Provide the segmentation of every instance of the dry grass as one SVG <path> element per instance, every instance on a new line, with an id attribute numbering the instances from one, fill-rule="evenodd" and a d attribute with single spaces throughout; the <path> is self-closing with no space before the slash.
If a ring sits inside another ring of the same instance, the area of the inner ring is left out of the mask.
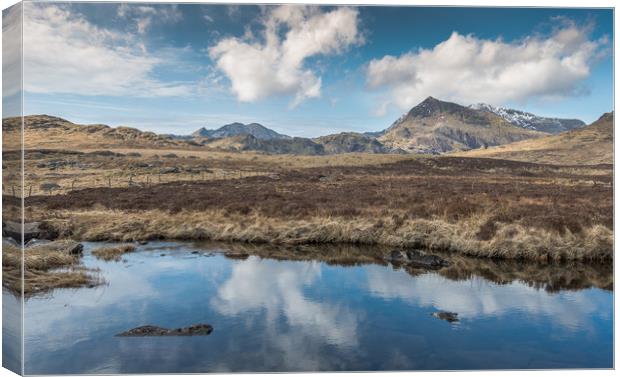
<path id="1" fill-rule="evenodd" d="M 224 212 L 208 212 L 183 211 L 173 214 L 158 210 L 134 212 L 101 210 L 97 211 L 60 211 L 51 224 L 65 234 L 77 238 L 94 241 L 110 240 L 123 241 L 154 239 L 211 240 L 254 243 L 294 244 L 343 243 L 421 248 L 452 252 L 477 257 L 538 260 L 611 260 L 613 253 L 613 231 L 603 226 L 597 225 L 583 229 L 576 233 L 567 230 L 562 233 L 514 224 L 501 224 L 490 239 L 481 240 L 477 235 L 488 218 L 478 215 L 452 222 L 437 218 L 431 219 L 405 219 L 392 217 L 368 219 L 333 217 L 312 217 L 302 220 L 278 219 L 257 214 L 243 215 L 231 215 Z"/>
<path id="2" fill-rule="evenodd" d="M 132 252 L 136 249 L 135 245 L 129 244 L 122 245 L 103 247 L 93 250 L 92 253 L 97 259 L 108 261 L 114 260 L 115 261 L 120 261 L 123 254 Z"/>
<path id="3" fill-rule="evenodd" d="M 3 286 L 15 294 L 20 294 L 22 290 L 22 260 L 24 269 L 23 292 L 26 297 L 36 294 L 46 292 L 55 288 L 74 288 L 86 286 L 92 286 L 102 282 L 90 271 L 80 266 L 80 256 L 68 253 L 77 243 L 70 241 L 56 241 L 50 243 L 39 245 L 24 249 L 22 258 L 22 250 L 18 247 L 3 243 L 3 253 L 2 257 L 3 269 Z"/>

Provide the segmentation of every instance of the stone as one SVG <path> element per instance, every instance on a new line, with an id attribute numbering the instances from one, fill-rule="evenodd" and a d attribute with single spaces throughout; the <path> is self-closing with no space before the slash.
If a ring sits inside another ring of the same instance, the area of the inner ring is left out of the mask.
<path id="1" fill-rule="evenodd" d="M 136 337 L 159 336 L 205 336 L 211 334 L 213 327 L 208 324 L 198 324 L 187 327 L 170 329 L 157 326 L 149 325 L 141 326 L 118 334 L 115 336 L 124 337 Z"/>
<path id="2" fill-rule="evenodd" d="M 444 320 L 450 323 L 454 323 L 459 321 L 458 317 L 458 313 L 453 312 L 441 311 L 437 311 L 439 312 L 432 313 L 432 316 L 439 319 Z"/>

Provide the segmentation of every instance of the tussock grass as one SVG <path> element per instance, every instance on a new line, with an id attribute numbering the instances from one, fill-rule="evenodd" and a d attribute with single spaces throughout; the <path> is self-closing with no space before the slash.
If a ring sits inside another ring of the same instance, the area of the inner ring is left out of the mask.
<path id="1" fill-rule="evenodd" d="M 99 248 L 92 251 L 92 254 L 98 259 L 109 261 L 113 260 L 116 261 L 120 261 L 123 254 L 135 251 L 136 247 L 131 244 L 123 244 L 125 245 L 112 246 Z"/>
<path id="2" fill-rule="evenodd" d="M 80 265 L 80 256 L 68 253 L 77 244 L 71 241 L 61 240 L 24 249 L 22 258 L 22 249 L 8 244 L 3 244 L 2 264 L 3 268 L 3 286 L 15 294 L 20 294 L 22 289 L 22 262 L 24 269 L 24 283 L 23 287 L 25 296 L 30 296 L 48 291 L 55 288 L 74 288 L 86 286 L 93 286 L 101 283 L 100 279 L 93 275 L 91 270 L 86 269 Z"/>
<path id="3" fill-rule="evenodd" d="M 173 214 L 157 210 L 135 212 L 100 210 L 96 211 L 63 211 L 60 219 L 52 220 L 52 224 L 62 233 L 76 238 L 93 241 L 128 241 L 156 239 L 207 240 L 253 243 L 266 243 L 290 245 L 344 243 L 398 247 L 412 247 L 451 252 L 477 257 L 534 260 L 540 261 L 555 260 L 611 260 L 613 253 L 613 231 L 603 226 L 595 225 L 573 232 L 568 229 L 561 232 L 515 224 L 497 224 L 495 232 L 487 239 L 480 239 L 477 234 L 491 215 L 478 215 L 450 222 L 442 218 L 424 219 L 405 219 L 397 217 L 379 217 L 374 219 L 326 217 L 312 217 L 302 220 L 281 219 L 263 216 L 259 214 L 236 215 L 221 211 L 182 211 Z"/>

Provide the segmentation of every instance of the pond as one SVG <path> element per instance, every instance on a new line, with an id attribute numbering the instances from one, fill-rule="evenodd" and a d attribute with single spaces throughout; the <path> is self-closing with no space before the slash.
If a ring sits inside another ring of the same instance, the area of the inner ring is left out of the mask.
<path id="1" fill-rule="evenodd" d="M 122 261 L 105 262 L 94 258 L 89 252 L 100 244 L 85 243 L 84 265 L 99 269 L 105 284 L 94 288 L 62 289 L 26 300 L 24 325 L 26 374 L 84 374 L 188 372 L 422 370 L 581 368 L 613 368 L 613 275 L 611 269 L 585 265 L 565 266 L 526 265 L 454 258 L 452 266 L 436 271 L 397 269 L 376 257 L 384 251 L 358 250 L 354 247 L 278 250 L 260 246 L 243 249 L 233 258 L 223 253 L 236 247 L 218 244 L 151 242 L 124 256 Z M 118 333 L 147 324 L 171 328 L 188 326 L 206 322 L 215 328 L 209 336 L 177 337 L 116 337 Z M 440 310 L 458 313 L 458 322 L 449 322 L 432 315 Z M 5 291 L 4 300 L 16 300 Z"/>

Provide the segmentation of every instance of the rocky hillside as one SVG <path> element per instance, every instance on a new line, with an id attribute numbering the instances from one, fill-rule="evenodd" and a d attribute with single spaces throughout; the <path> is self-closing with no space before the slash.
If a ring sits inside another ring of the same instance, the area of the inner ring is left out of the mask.
<path id="1" fill-rule="evenodd" d="M 45 115 L 24 116 L 24 129 L 25 135 L 24 142 L 26 147 L 47 148 L 66 148 L 70 146 L 83 148 L 120 147 L 186 147 L 192 144 L 185 141 L 177 140 L 170 137 L 150 132 L 141 131 L 137 129 L 128 127 L 112 127 L 100 124 L 82 125 L 73 123 L 61 118 Z M 21 117 L 3 118 L 3 136 L 17 139 L 19 135 Z"/>
<path id="2" fill-rule="evenodd" d="M 387 147 L 377 140 L 376 138 L 362 134 L 351 132 L 344 132 L 342 133 L 324 136 L 314 139 L 314 141 L 320 144 L 324 147 L 326 153 L 330 154 L 349 153 L 395 153 L 399 151 Z"/>
<path id="3" fill-rule="evenodd" d="M 234 136 L 225 138 L 207 140 L 204 144 L 205 148 L 228 151 L 252 151 L 269 154 L 285 154 L 308 155 L 324 155 L 325 151 L 322 145 L 316 143 L 310 139 L 306 138 L 270 139 L 260 139 L 248 134 Z"/>
<path id="4" fill-rule="evenodd" d="M 438 100 L 433 97 L 429 97 L 421 103 L 413 108 L 409 112 L 392 124 L 378 140 L 386 146 L 395 149 L 401 149 L 408 152 L 437 154 L 455 151 L 461 151 L 505 144 L 517 141 L 544 136 L 545 133 L 529 130 L 516 126 L 497 115 L 488 111 L 478 110 L 452 103 Z"/>
<path id="5" fill-rule="evenodd" d="M 587 126 L 562 133 L 532 140 L 527 140 L 515 143 L 482 150 L 469 151 L 460 155 L 472 157 L 484 157 L 541 163 L 572 165 L 613 164 L 613 135 L 614 113 L 610 112 L 602 115 L 598 120 Z"/>
<path id="6" fill-rule="evenodd" d="M 285 139 L 290 139 L 290 136 L 284 135 L 263 126 L 263 125 L 256 123 L 244 124 L 236 122 L 221 127 L 215 130 L 210 130 L 203 127 L 192 133 L 192 136 L 198 138 L 224 138 L 242 135 L 250 135 L 260 140 Z"/>
<path id="7" fill-rule="evenodd" d="M 554 134 L 563 132 L 585 126 L 585 122 L 578 119 L 574 119 L 552 118 L 539 116 L 531 113 L 513 109 L 501 107 L 496 107 L 488 104 L 481 103 L 472 105 L 469 107 L 477 110 L 487 111 L 495 114 L 501 117 L 507 121 L 522 128 Z"/>

